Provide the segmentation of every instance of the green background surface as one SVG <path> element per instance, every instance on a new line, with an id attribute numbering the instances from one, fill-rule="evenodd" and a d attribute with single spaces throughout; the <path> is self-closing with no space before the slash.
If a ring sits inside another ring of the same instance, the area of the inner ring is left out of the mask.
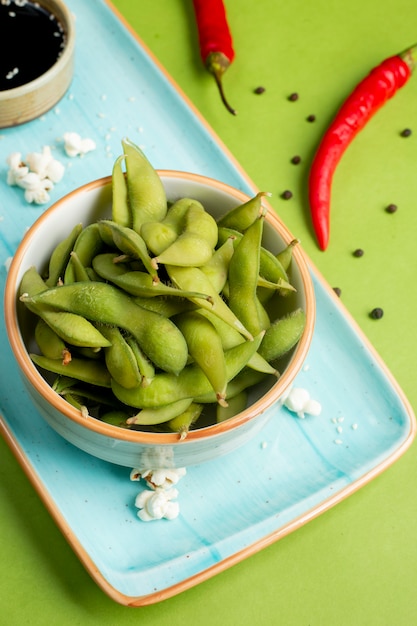
<path id="1" fill-rule="evenodd" d="M 333 187 L 331 241 L 326 253 L 319 251 L 311 231 L 306 198 L 306 183 L 311 157 L 324 130 L 344 98 L 373 66 L 417 41 L 417 4 L 404 0 L 326 0 L 279 2 L 275 0 L 230 0 L 226 2 L 237 57 L 225 76 L 225 90 L 239 114 L 234 118 L 222 107 L 211 76 L 205 72 L 199 57 L 191 0 L 117 0 L 113 3 L 186 94 L 258 187 L 272 193 L 271 203 L 293 233 L 301 239 L 305 251 L 330 285 L 342 288 L 342 301 L 393 373 L 415 410 L 417 403 L 416 369 L 417 177 L 417 76 L 413 79 L 377 114 L 347 151 L 337 171 Z M 96 586 L 66 542 L 4 441 L 0 441 L 0 533 L 1 539 L 0 625 L 53 624 L 58 626 L 154 624 L 174 626 L 194 623 L 205 624 L 309 626 L 406 626 L 417 623 L 417 541 L 415 535 L 417 511 L 417 464 L 415 444 L 387 471 L 343 502 L 287 537 L 211 579 L 179 595 L 152 606 L 133 609 L 116 604 Z M 381 320 L 371 320 L 368 313 L 377 305 L 386 312 Z M 286 202 L 279 197 L 283 190 L 292 189 L 294 197 Z M 390 203 L 398 204 L 398 211 L 390 216 L 384 209 Z M 404 139 L 399 133 L 407 126 L 416 132 Z M 365 256 L 355 259 L 352 252 L 362 247 Z M 291 92 L 299 92 L 298 102 L 287 101 Z M 296 154 L 303 159 L 298 166 L 289 161 Z M 262 96 L 252 93 L 260 85 L 266 88 Z M 315 123 L 305 121 L 309 114 L 317 115 Z"/>

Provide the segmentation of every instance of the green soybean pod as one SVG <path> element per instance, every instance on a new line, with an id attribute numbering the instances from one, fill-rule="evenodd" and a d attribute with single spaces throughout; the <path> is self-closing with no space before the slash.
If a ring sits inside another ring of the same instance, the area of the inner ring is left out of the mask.
<path id="1" fill-rule="evenodd" d="M 289 314 L 274 321 L 266 332 L 261 344 L 259 348 L 259 352 L 267 361 L 272 362 L 284 355 L 295 346 L 302 336 L 305 326 L 306 318 L 305 313 L 300 307 Z"/>
<path id="2" fill-rule="evenodd" d="M 229 267 L 228 280 L 229 293 L 228 298 L 228 304 L 230 308 L 252 334 L 257 335 L 263 328 L 264 320 L 261 316 L 256 294 L 260 260 L 260 252 L 263 230 L 263 217 L 254 221 L 245 231 L 232 256 Z"/>
<path id="3" fill-rule="evenodd" d="M 208 277 L 214 288 L 218 293 L 222 292 L 227 281 L 229 264 L 234 252 L 233 238 L 229 237 L 220 247 L 218 247 L 214 252 L 209 261 L 200 267 L 201 271 Z"/>
<path id="4" fill-rule="evenodd" d="M 184 336 L 187 343 L 189 352 L 194 361 L 198 364 L 205 374 L 210 382 L 216 394 L 216 399 L 219 404 L 226 405 L 225 397 L 227 384 L 227 376 L 225 360 L 223 348 L 221 340 L 214 326 L 206 317 L 202 316 L 197 312 L 188 312 L 179 316 L 174 320 Z"/>
<path id="5" fill-rule="evenodd" d="M 146 310 L 154 312 L 165 317 L 170 318 L 182 312 L 192 310 L 197 308 L 197 305 L 190 301 L 181 297 L 177 298 L 168 298 L 165 296 L 155 296 L 154 298 L 150 298 L 138 296 L 133 296 L 132 299 L 137 305 Z"/>
<path id="6" fill-rule="evenodd" d="M 262 206 L 262 199 L 266 196 L 271 196 L 270 192 L 258 192 L 254 197 L 247 201 L 230 210 L 217 221 L 218 226 L 235 229 L 241 233 L 251 226 L 252 223 L 260 217 L 264 216 L 266 211 Z"/>
<path id="7" fill-rule="evenodd" d="M 39 318 L 35 327 L 35 340 L 42 354 L 48 358 L 57 359 L 63 359 L 66 357 L 71 356 L 65 343 L 63 340 L 42 318 Z"/>
<path id="8" fill-rule="evenodd" d="M 126 138 L 122 140 L 123 152 L 125 156 L 126 168 L 126 175 L 132 221 L 132 228 L 138 233 L 140 233 L 141 227 L 145 222 L 156 221 L 160 221 L 165 217 L 167 210 L 167 202 L 165 190 L 159 175 L 150 163 L 140 148 L 128 139 Z"/>
<path id="9" fill-rule="evenodd" d="M 233 397 L 229 399 L 227 406 L 223 406 L 219 405 L 216 408 L 216 422 L 219 423 L 231 418 L 246 409 L 248 396 L 247 389 L 241 391 Z"/>
<path id="10" fill-rule="evenodd" d="M 290 267 L 292 259 L 292 255 L 294 247 L 300 243 L 299 239 L 293 239 L 281 252 L 276 255 L 276 257 L 281 264 L 285 271 L 289 272 L 288 271 Z"/>
<path id="11" fill-rule="evenodd" d="M 127 388 L 133 388 L 141 384 L 142 378 L 134 353 L 122 334 L 118 327 L 112 327 L 103 325 L 101 329 L 102 334 L 108 339 L 111 345 L 104 349 L 105 361 L 107 368 L 110 374 L 118 383 Z"/>
<path id="12" fill-rule="evenodd" d="M 91 280 L 85 267 L 82 263 L 80 259 L 78 254 L 73 250 L 70 255 L 71 263 L 73 268 L 74 276 L 75 281 L 86 281 Z"/>
<path id="13" fill-rule="evenodd" d="M 267 374 L 245 367 L 231 380 L 230 380 L 227 387 L 226 398 L 228 402 L 244 390 L 248 389 L 265 380 L 267 376 Z M 204 404 L 211 404 L 215 402 L 214 394 L 212 391 L 195 397 L 193 401 Z"/>
<path id="14" fill-rule="evenodd" d="M 199 268 L 193 267 L 165 266 L 168 274 L 173 283 L 182 289 L 187 290 L 192 288 L 200 292 L 205 293 L 210 296 L 210 300 L 206 300 L 199 298 L 189 298 L 198 306 L 209 310 L 229 324 L 249 340 L 253 340 L 253 336 L 249 331 L 227 305 L 213 286 L 209 278 Z"/>
<path id="15" fill-rule="evenodd" d="M 183 368 L 179 374 L 163 373 L 157 374 L 149 386 L 128 390 L 112 381 L 112 388 L 116 398 L 128 406 L 139 408 L 154 408 L 168 404 L 178 400 L 203 396 L 211 392 L 215 398 L 212 387 L 205 374 L 197 364 L 190 364 Z M 245 366 L 251 357 L 257 350 L 263 337 L 263 332 L 252 341 L 247 341 L 225 352 L 226 371 L 228 380 L 234 378 Z"/>
<path id="16" fill-rule="evenodd" d="M 122 226 L 111 220 L 101 220 L 97 225 L 102 238 L 106 240 L 112 238 L 114 243 L 120 251 L 134 259 L 139 259 L 143 264 L 145 268 L 152 277 L 155 282 L 159 281 L 157 273 L 152 263 L 145 243 L 142 237 L 134 230 L 128 227 Z"/>
<path id="17" fill-rule="evenodd" d="M 31 352 L 30 356 L 32 360 L 38 367 L 56 374 L 70 377 L 97 386 L 111 388 L 111 377 L 105 365 L 100 361 L 86 360 L 77 358 L 73 358 L 70 362 L 64 365 L 60 360 L 48 358 Z"/>
<path id="18" fill-rule="evenodd" d="M 68 236 L 59 243 L 54 249 L 50 257 L 49 264 L 48 277 L 45 282 L 48 287 L 56 286 L 59 280 L 63 278 L 66 267 L 70 258 L 70 254 L 74 247 L 76 241 L 83 228 L 81 222 L 80 224 L 75 225 Z"/>
<path id="19" fill-rule="evenodd" d="M 287 274 L 279 260 L 274 254 L 267 249 L 261 246 L 260 255 L 260 274 L 266 279 L 275 282 L 281 279 L 288 281 L 289 279 Z M 218 238 L 219 243 L 223 243 L 227 238 L 233 236 L 234 238 L 234 243 L 235 247 L 238 245 L 243 235 L 238 230 L 224 227 L 219 227 L 218 231 L 219 239 Z"/>
<path id="20" fill-rule="evenodd" d="M 182 414 L 192 403 L 192 399 L 188 398 L 178 400 L 171 403 L 153 408 L 147 408 L 143 409 L 138 413 L 127 420 L 127 424 L 132 425 L 157 425 L 168 421 Z"/>
<path id="21" fill-rule="evenodd" d="M 158 255 L 174 242 L 184 229 L 185 217 L 190 206 L 193 204 L 194 200 L 189 198 L 181 198 L 176 201 L 168 208 L 167 213 L 164 219 L 158 222 L 146 222 L 142 225 L 140 233 L 149 249 L 154 255 Z"/>
<path id="22" fill-rule="evenodd" d="M 23 275 L 20 286 L 20 299 L 32 313 L 43 319 L 62 340 L 74 346 L 96 348 L 107 346 L 108 342 L 104 336 L 87 320 L 83 317 L 66 311 L 58 311 L 48 306 L 31 302 L 32 297 L 44 291 L 47 291 L 47 286 L 33 265 Z"/>
<path id="23" fill-rule="evenodd" d="M 99 231 L 98 224 L 95 222 L 82 229 L 75 242 L 73 250 L 76 253 L 81 264 L 85 267 L 91 266 L 93 257 L 100 252 L 104 244 Z M 76 281 L 75 271 L 71 257 L 65 270 L 64 279 L 65 284 L 71 283 Z"/>
<path id="24" fill-rule="evenodd" d="M 166 284 L 161 281 L 156 283 L 148 273 L 137 270 L 130 271 L 127 264 L 121 263 L 116 263 L 117 256 L 113 253 L 103 253 L 96 256 L 93 260 L 93 268 L 101 277 L 111 282 L 131 295 L 152 298 L 157 296 L 192 297 L 210 298 L 209 296 L 196 292 L 190 292 L 184 291 Z"/>
<path id="25" fill-rule="evenodd" d="M 122 226 L 130 227 L 132 225 L 132 221 L 129 203 L 129 197 L 126 178 L 125 174 L 122 168 L 122 164 L 125 159 L 125 155 L 121 155 L 116 160 L 113 166 L 112 173 L 112 220 Z"/>
<path id="26" fill-rule="evenodd" d="M 200 316 L 206 317 L 214 326 L 222 344 L 223 350 L 227 350 L 245 341 L 242 335 L 228 324 L 210 312 L 204 309 L 199 309 L 198 311 Z M 247 365 L 251 368 L 267 374 L 271 374 L 278 376 L 278 371 L 258 353 L 255 353 L 249 360 Z"/>
<path id="27" fill-rule="evenodd" d="M 205 211 L 204 207 L 199 202 L 194 201 L 189 207 L 185 216 L 185 221 L 183 230 L 176 240 L 153 259 L 153 263 L 157 266 L 159 263 L 183 266 L 200 266 L 204 264 L 211 258 L 214 248 L 217 243 L 217 225 L 213 217 Z"/>
<path id="28" fill-rule="evenodd" d="M 148 386 L 153 379 L 155 375 L 155 368 L 152 362 L 146 356 L 136 340 L 132 336 L 128 335 L 126 338 L 126 340 L 131 349 L 136 360 L 137 366 L 142 377 L 141 384 L 142 387 Z"/>
<path id="29" fill-rule="evenodd" d="M 129 429 L 129 425 L 127 424 L 127 420 L 131 416 L 122 410 L 118 410 L 114 409 L 115 410 L 108 411 L 100 415 L 100 420 L 105 423 L 116 426 L 122 428 Z"/>
<path id="30" fill-rule="evenodd" d="M 166 429 L 178 433 L 181 441 L 185 439 L 193 424 L 197 421 L 201 414 L 203 409 L 203 405 L 193 402 L 191 402 L 185 411 L 165 423 Z"/>
<path id="31" fill-rule="evenodd" d="M 82 283 L 76 283 L 47 290 L 28 299 L 35 304 L 48 305 L 58 309 L 75 313 L 95 322 L 118 326 L 134 336 L 145 353 L 155 365 L 163 370 L 178 374 L 186 364 L 188 356 L 187 344 L 182 334 L 171 320 L 151 311 L 140 307 L 126 294 L 110 284 L 90 281 Z"/>

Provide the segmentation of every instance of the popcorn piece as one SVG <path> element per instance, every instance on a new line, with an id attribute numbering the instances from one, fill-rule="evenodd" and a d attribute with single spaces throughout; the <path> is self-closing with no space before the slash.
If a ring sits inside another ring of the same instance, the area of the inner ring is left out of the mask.
<path id="1" fill-rule="evenodd" d="M 72 132 L 68 132 L 64 134 L 64 147 L 66 154 L 70 157 L 83 156 L 90 151 L 96 149 L 96 145 L 93 140 L 88 138 L 82 139 L 78 133 Z"/>
<path id="2" fill-rule="evenodd" d="M 311 398 L 309 393 L 306 389 L 293 387 L 280 399 L 282 403 L 289 411 L 296 413 L 298 417 L 303 418 L 308 414 L 316 416 L 320 415 L 322 407 L 319 402 Z"/>
<path id="3" fill-rule="evenodd" d="M 142 521 L 150 521 L 164 518 L 170 520 L 175 519 L 179 513 L 179 507 L 178 503 L 173 501 L 178 495 L 177 489 L 171 489 L 167 490 L 163 489 L 158 489 L 154 491 L 148 490 L 143 491 L 136 497 L 135 506 L 140 509 L 137 514 Z"/>
<path id="4" fill-rule="evenodd" d="M 130 478 L 133 481 L 138 481 L 142 478 L 147 482 L 148 486 L 154 489 L 169 489 L 179 481 L 186 473 L 186 467 L 176 469 L 174 468 L 170 469 L 166 468 L 153 470 L 149 469 L 144 470 L 134 469 L 131 471 Z"/>
<path id="5" fill-rule="evenodd" d="M 27 155 L 26 159 L 26 163 L 31 171 L 37 173 L 41 179 L 48 178 L 54 183 L 58 182 L 62 179 L 65 169 L 62 163 L 53 158 L 50 147 L 45 145 L 41 153 L 33 152 Z"/>
<path id="6" fill-rule="evenodd" d="M 23 162 L 21 153 L 15 152 L 10 154 L 6 160 L 6 163 L 10 166 L 7 175 L 7 184 L 11 186 L 16 186 L 21 178 L 25 177 L 29 173 L 29 169 Z"/>

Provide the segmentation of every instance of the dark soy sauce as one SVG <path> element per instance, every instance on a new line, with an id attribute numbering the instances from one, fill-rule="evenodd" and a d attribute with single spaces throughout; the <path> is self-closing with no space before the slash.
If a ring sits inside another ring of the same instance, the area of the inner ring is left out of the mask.
<path id="1" fill-rule="evenodd" d="M 32 81 L 42 75 L 55 64 L 65 46 L 65 34 L 62 26 L 56 17 L 46 9 L 35 2 L 27 0 L 0 0 L 0 91 L 12 89 Z"/>

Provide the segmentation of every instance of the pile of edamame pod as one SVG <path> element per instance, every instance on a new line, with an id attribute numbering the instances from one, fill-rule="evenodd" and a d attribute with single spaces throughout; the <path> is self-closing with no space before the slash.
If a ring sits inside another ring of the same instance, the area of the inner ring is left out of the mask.
<path id="1" fill-rule="evenodd" d="M 122 140 L 123 153 L 114 163 L 111 180 L 112 192 L 111 217 L 83 226 L 78 223 L 54 249 L 44 274 L 33 266 L 26 271 L 20 284 L 20 299 L 34 316 L 36 345 L 40 350 L 29 355 L 55 391 L 84 414 L 123 428 L 178 433 L 182 439 L 191 430 L 228 419 L 246 408 L 249 388 L 270 377 L 279 377 L 279 362 L 299 341 L 305 326 L 305 313 L 301 308 L 287 309 L 294 290 L 288 276 L 295 239 L 276 256 L 261 245 L 265 213 L 262 192 L 216 219 L 195 199 L 186 197 L 169 204 L 161 179 L 139 147 L 126 138 Z"/>

